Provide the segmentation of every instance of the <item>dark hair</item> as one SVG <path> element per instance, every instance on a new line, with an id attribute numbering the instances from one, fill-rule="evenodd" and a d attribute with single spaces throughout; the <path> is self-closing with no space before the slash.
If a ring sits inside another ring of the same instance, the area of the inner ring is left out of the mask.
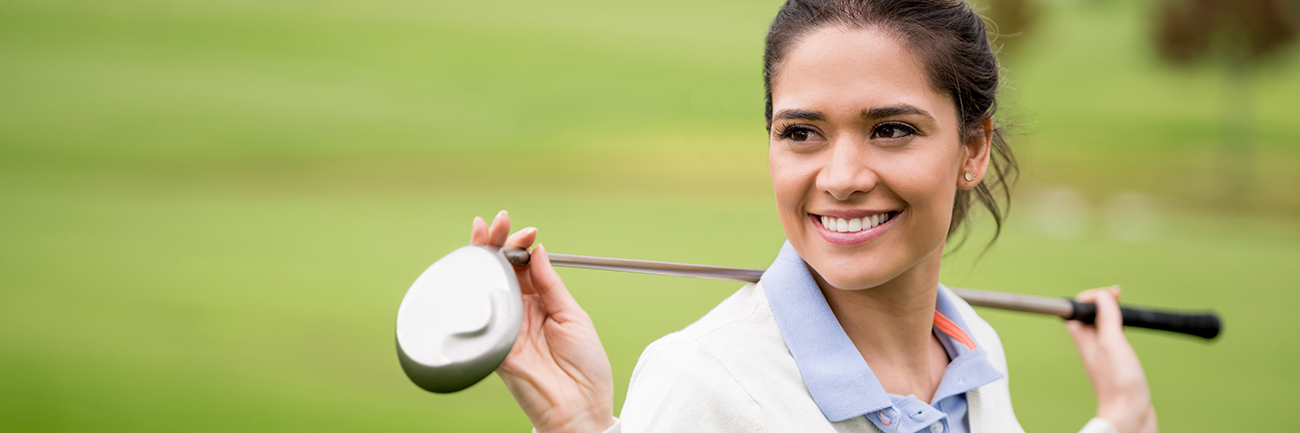
<path id="1" fill-rule="evenodd" d="M 802 37 L 828 26 L 839 26 L 852 29 L 876 28 L 898 37 L 922 58 L 931 87 L 948 96 L 955 102 L 964 141 L 972 139 L 982 132 L 984 120 L 992 120 L 996 110 L 1000 68 L 982 17 L 964 0 L 789 0 L 779 10 L 769 30 L 766 40 L 763 73 L 766 97 L 765 115 L 770 129 L 773 112 L 772 85 L 783 57 Z M 971 190 L 957 190 L 948 237 L 959 231 L 968 216 L 972 202 L 977 201 L 990 211 L 996 225 L 994 240 L 1000 233 L 1005 211 L 996 201 L 995 190 L 1009 206 L 1011 184 L 1018 173 L 1018 165 L 996 122 L 992 135 L 990 166 L 984 181 Z"/>

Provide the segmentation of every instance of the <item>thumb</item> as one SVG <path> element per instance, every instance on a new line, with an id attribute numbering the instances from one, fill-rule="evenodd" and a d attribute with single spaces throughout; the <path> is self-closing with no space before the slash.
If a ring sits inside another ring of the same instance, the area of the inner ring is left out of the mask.
<path id="1" fill-rule="evenodd" d="M 1121 312 L 1116 299 L 1116 295 L 1118 291 L 1118 286 L 1103 290 L 1097 290 L 1094 301 L 1096 305 L 1096 314 L 1095 323 L 1098 334 L 1104 338 L 1112 338 L 1123 335 L 1123 320 Z"/>
<path id="2" fill-rule="evenodd" d="M 1085 361 L 1090 360 L 1096 349 L 1098 342 L 1097 330 L 1093 326 L 1077 321 L 1071 320 L 1064 323 L 1065 327 L 1073 340 L 1080 355 Z"/>
<path id="3" fill-rule="evenodd" d="M 532 252 L 529 269 L 531 278 L 535 288 L 541 299 L 547 314 L 552 316 L 562 313 L 582 312 L 581 308 L 567 289 L 561 277 L 556 272 L 551 264 L 544 245 L 539 244 Z"/>

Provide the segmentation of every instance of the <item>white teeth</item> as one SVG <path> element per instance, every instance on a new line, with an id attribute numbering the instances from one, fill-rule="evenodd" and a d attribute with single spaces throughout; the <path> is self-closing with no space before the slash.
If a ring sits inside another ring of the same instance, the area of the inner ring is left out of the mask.
<path id="1" fill-rule="evenodd" d="M 820 220 L 823 226 L 829 230 L 839 232 L 855 232 L 876 227 L 890 220 L 888 212 L 860 218 L 850 219 L 845 219 L 827 216 L 820 216 Z"/>

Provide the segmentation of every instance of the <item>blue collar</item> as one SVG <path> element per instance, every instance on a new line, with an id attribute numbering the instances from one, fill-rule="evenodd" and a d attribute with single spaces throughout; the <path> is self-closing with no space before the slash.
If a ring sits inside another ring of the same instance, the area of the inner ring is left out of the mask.
<path id="1" fill-rule="evenodd" d="M 781 333 L 814 400 L 829 421 L 838 422 L 894 407 L 895 403 L 884 390 L 865 361 L 839 324 L 803 260 L 787 240 L 773 263 L 762 276 L 761 282 Z M 935 403 L 947 397 L 960 394 L 1003 377 L 989 363 L 982 348 L 975 347 L 968 329 L 951 299 L 940 289 L 936 304 L 936 329 L 952 360 L 934 396 Z M 941 322 L 940 315 L 947 318 L 960 331 L 959 336 L 948 335 L 956 331 Z"/>

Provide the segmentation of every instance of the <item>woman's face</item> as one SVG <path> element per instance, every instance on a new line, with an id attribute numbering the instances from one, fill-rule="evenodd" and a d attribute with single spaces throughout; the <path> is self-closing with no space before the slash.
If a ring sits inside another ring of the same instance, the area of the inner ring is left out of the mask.
<path id="1" fill-rule="evenodd" d="M 956 189 L 973 187 L 982 176 L 987 159 L 987 145 L 963 144 L 953 101 L 930 87 L 920 59 L 911 53 L 899 39 L 878 30 L 828 27 L 806 36 L 787 53 L 772 82 L 773 119 L 771 124 L 769 165 L 781 222 L 791 244 L 827 284 L 840 289 L 860 289 L 881 286 L 926 262 L 936 274 L 950 220 Z M 962 176 L 968 168 L 977 174 L 975 181 L 965 181 Z"/>

